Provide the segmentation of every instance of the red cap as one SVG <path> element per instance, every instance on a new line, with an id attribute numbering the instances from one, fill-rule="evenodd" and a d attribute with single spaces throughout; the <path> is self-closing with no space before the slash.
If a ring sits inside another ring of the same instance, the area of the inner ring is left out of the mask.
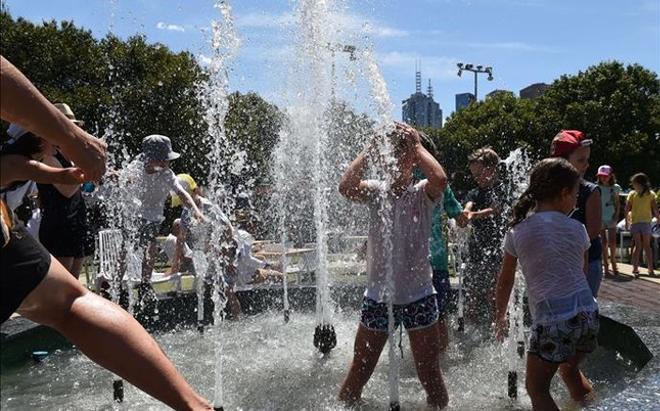
<path id="1" fill-rule="evenodd" d="M 586 139 L 586 135 L 582 131 L 574 130 L 561 130 L 553 139 L 551 147 L 551 156 L 560 157 L 568 155 L 576 149 L 582 146 L 589 146 L 593 143 L 591 139 Z"/>

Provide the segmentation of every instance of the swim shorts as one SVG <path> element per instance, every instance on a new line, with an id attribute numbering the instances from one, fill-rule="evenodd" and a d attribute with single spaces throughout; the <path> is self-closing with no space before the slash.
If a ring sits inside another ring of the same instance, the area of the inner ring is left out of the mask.
<path id="1" fill-rule="evenodd" d="M 449 299 L 450 293 L 450 288 L 449 274 L 447 270 L 434 270 L 432 279 L 434 288 L 436 292 L 437 303 L 440 316 L 444 316 L 448 308 Z"/>
<path id="2" fill-rule="evenodd" d="M 550 324 L 536 324 L 532 326 L 532 333 L 530 337 L 528 353 L 534 354 L 547 361 L 557 363 L 562 363 L 567 361 L 577 353 L 591 353 L 598 347 L 597 339 L 599 327 L 598 311 L 591 312 L 581 312 L 568 320 L 560 321 Z"/>
<path id="3" fill-rule="evenodd" d="M 15 226 L 10 229 L 8 242 L 6 246 L 2 247 L 0 257 L 0 323 L 5 322 L 17 309 L 30 292 L 35 289 L 47 274 L 50 266 L 51 257 L 47 250 L 40 244 L 21 226 Z"/>
<path id="4" fill-rule="evenodd" d="M 393 310 L 395 325 L 396 329 L 402 322 L 406 330 L 413 330 L 426 328 L 438 322 L 439 314 L 436 295 L 430 295 L 421 299 L 411 303 L 402 305 L 394 305 Z M 379 303 L 372 299 L 364 296 L 361 313 L 361 323 L 369 330 L 387 332 L 388 328 L 388 314 L 387 303 Z"/>

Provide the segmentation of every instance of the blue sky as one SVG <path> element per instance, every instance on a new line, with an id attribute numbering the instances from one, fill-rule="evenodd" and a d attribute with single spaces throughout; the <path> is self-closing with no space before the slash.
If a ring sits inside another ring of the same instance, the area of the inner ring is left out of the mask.
<path id="1" fill-rule="evenodd" d="M 563 73 L 575 73 L 601 61 L 615 59 L 628 63 L 638 63 L 660 73 L 660 0 L 407 0 L 403 1 L 347 0 L 341 2 L 340 20 L 345 29 L 359 36 L 367 36 L 372 42 L 395 108 L 395 117 L 400 118 L 400 102 L 414 91 L 415 59 L 421 60 L 424 91 L 429 77 L 433 84 L 435 97 L 447 116 L 454 108 L 454 94 L 473 91 L 472 76 L 456 76 L 456 62 L 480 64 L 494 67 L 494 82 L 480 78 L 479 97 L 494 89 L 518 90 L 534 82 L 550 82 Z M 72 20 L 78 25 L 92 30 L 95 36 L 102 37 L 110 30 L 123 37 L 143 32 L 149 41 L 162 42 L 174 50 L 189 50 L 203 62 L 209 54 L 207 44 L 211 20 L 220 16 L 210 0 L 113 0 L 29 0 L 5 0 L 5 4 L 14 17 L 20 16 L 35 22 L 45 19 Z M 256 91 L 275 103 L 280 103 L 282 64 L 292 46 L 290 33 L 293 22 L 292 11 L 295 2 L 287 0 L 231 0 L 241 46 L 231 72 L 231 88 L 242 92 Z"/>

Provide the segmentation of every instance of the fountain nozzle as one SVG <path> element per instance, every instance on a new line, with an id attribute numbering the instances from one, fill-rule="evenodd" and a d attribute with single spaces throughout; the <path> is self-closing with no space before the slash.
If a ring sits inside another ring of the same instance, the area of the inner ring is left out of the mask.
<path id="1" fill-rule="evenodd" d="M 508 376 L 508 397 L 512 399 L 516 399 L 517 397 L 517 372 L 515 371 L 509 371 Z"/>
<path id="2" fill-rule="evenodd" d="M 335 330 L 333 326 L 329 324 L 318 324 L 315 330 L 313 342 L 315 347 L 323 354 L 329 353 L 336 345 L 337 341 L 336 334 Z"/>
<path id="3" fill-rule="evenodd" d="M 389 406 L 389 410 L 392 411 L 400 411 L 400 404 L 397 402 L 391 402 Z"/>

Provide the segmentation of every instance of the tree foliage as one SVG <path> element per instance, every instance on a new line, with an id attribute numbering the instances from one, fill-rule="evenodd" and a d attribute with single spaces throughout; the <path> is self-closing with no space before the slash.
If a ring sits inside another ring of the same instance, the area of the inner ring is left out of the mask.
<path id="1" fill-rule="evenodd" d="M 657 185 L 660 178 L 660 104 L 660 81 L 656 73 L 637 65 L 625 65 L 615 61 L 600 63 L 574 75 L 564 75 L 555 81 L 542 97 L 532 100 L 520 99 L 508 94 L 496 95 L 452 114 L 447 120 L 444 128 L 426 130 L 438 147 L 440 159 L 454 177 L 454 184 L 460 189 L 471 183 L 465 178 L 467 167 L 466 156 L 475 149 L 487 145 L 491 146 L 503 157 L 517 147 L 525 147 L 533 157 L 539 159 L 547 156 L 552 139 L 560 129 L 576 129 L 584 131 L 594 142 L 592 147 L 591 166 L 587 173 L 587 179 L 594 179 L 596 168 L 602 164 L 610 164 L 614 169 L 620 181 L 627 181 L 632 174 L 641 171 L 647 173 Z"/>
<path id="2" fill-rule="evenodd" d="M 47 22 L 37 25 L 20 18 L 14 20 L 8 12 L 2 11 L 0 15 L 0 52 L 15 65 L 52 101 L 67 102 L 80 120 L 84 120 L 87 131 L 108 139 L 111 150 L 121 159 L 124 152 L 131 157 L 140 152 L 142 137 L 151 134 L 164 134 L 172 139 L 174 150 L 182 153 L 182 157 L 173 163 L 175 172 L 186 172 L 205 182 L 209 165 L 207 127 L 203 119 L 204 108 L 198 95 L 206 78 L 205 72 L 189 52 L 174 53 L 161 43 L 149 44 L 144 36 L 138 35 L 123 40 L 111 34 L 100 40 L 93 37 L 90 31 L 76 27 L 72 22 Z M 281 121 L 279 110 L 254 93 L 243 95 L 233 92 L 225 125 L 230 142 L 246 152 L 248 164 L 256 171 L 253 176 L 258 183 L 266 178 L 270 151 L 275 144 Z"/>

